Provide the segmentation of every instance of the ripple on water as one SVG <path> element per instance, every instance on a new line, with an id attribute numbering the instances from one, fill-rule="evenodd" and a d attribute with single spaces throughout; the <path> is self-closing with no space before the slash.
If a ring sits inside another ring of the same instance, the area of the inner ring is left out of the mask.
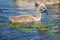
<path id="1" fill-rule="evenodd" d="M 0 40 L 60 40 L 60 38 L 59 37 L 53 37 L 49 35 L 44 37 L 44 38 L 41 35 L 39 35 L 41 32 L 35 32 L 35 33 L 26 33 L 20 30 L 18 30 L 14 28 L 9 28 L 7 26 L 4 26 L 4 27 L 0 27 Z M 0 8 L 2 8 L 3 9 L 3 13 L 0 13 L 0 22 L 7 23 L 10 21 L 8 19 L 9 16 L 16 16 L 16 15 L 21 15 L 21 14 L 24 14 L 25 11 L 25 14 L 32 14 L 32 15 L 36 15 L 36 10 L 35 7 L 33 9 L 32 8 L 31 9 L 26 7 L 21 7 L 19 8 L 16 5 L 12 4 L 12 2 L 11 2 L 12 0 L 8 0 L 7 2 L 6 0 L 0 0 L 0 2 L 1 4 L 0 4 L 1 5 Z M 55 13 L 56 10 L 56 13 L 59 12 L 56 8 L 53 9 L 53 8 L 48 9 L 48 12 L 49 14 L 47 15 L 45 13 L 42 13 L 42 19 L 41 20 L 42 23 L 44 23 L 44 24 L 50 21 L 51 20 L 51 15 L 50 14 Z M 58 20 L 57 21 L 59 21 L 58 23 L 59 23 L 58 25 L 60 25 L 60 21 Z M 8 10 L 5 10 L 5 8 Z M 60 16 L 58 18 L 59 19 Z M 35 31 L 37 30 L 35 29 Z M 24 8 L 26 8 L 24 9 Z M 25 9 L 27 9 L 25 10 Z M 38 34 L 38 33 L 40 33 Z M 51 9 L 51 10 L 50 9 Z M 53 10 L 53 11 L 52 10 Z M 52 11 L 52 12 L 51 11 Z"/>

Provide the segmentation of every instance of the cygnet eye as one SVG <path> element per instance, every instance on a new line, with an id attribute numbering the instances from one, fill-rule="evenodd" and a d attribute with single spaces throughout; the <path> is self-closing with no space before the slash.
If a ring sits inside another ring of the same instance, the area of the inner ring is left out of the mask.
<path id="1" fill-rule="evenodd" d="M 36 3 L 35 2 L 35 7 L 38 7 L 40 5 Z"/>

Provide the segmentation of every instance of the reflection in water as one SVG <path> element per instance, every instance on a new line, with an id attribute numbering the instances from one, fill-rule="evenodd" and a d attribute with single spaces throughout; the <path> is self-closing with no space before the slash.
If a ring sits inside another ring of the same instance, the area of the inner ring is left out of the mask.
<path id="1" fill-rule="evenodd" d="M 0 13 L 3 13 L 3 11 L 4 10 L 0 9 Z"/>

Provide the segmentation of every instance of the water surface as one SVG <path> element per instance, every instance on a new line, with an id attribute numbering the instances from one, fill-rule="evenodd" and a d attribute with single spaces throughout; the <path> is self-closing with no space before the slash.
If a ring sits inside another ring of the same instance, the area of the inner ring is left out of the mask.
<path id="1" fill-rule="evenodd" d="M 32 33 L 25 33 L 24 31 L 13 28 L 10 28 L 6 26 L 2 26 L 4 27 L 0 27 L 0 40 L 60 40 L 60 37 L 59 36 L 55 37 L 52 36 L 47 33 L 48 34 L 44 36 L 43 37 L 41 32 L 40 31 L 39 33 L 37 29 L 32 29 L 35 31 Z M 26 14 L 35 16 L 36 14 L 36 8 L 34 7 L 33 9 L 29 9 L 25 8 L 24 10 L 24 7 L 19 7 L 14 4 L 13 4 L 12 0 L 6 0 L 8 1 L 4 0 L 0 0 L 0 8 L 1 8 L 3 12 L 0 13 L 0 22 L 7 23 L 9 23 L 10 22 L 8 18 L 10 17 L 8 16 L 14 16 L 23 15 L 21 14 L 25 15 Z M 53 8 L 55 7 L 47 7 L 48 9 L 47 8 L 48 14 L 47 16 L 45 13 L 41 13 L 42 15 L 41 14 L 42 18 L 40 22 L 43 24 L 47 24 L 46 23 L 52 20 L 55 20 L 59 22 L 56 24 L 60 26 L 60 13 L 59 15 L 60 11 L 60 8 L 58 7 Z M 53 18 L 52 19 L 52 17 L 53 17 Z"/>

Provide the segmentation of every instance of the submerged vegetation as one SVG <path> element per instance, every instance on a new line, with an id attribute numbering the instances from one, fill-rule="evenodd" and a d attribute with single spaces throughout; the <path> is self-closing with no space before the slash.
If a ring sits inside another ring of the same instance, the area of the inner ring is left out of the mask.
<path id="1" fill-rule="evenodd" d="M 30 29 L 25 27 L 26 25 L 26 23 L 22 22 L 24 23 L 9 23 L 8 26 L 10 28 L 15 28 L 19 30 L 22 30 L 27 33 L 32 33 L 34 31 Z"/>
<path id="2" fill-rule="evenodd" d="M 25 23 L 11 23 L 11 22 L 7 24 L 0 23 L 0 26 L 8 26 L 10 28 L 15 28 L 19 30 L 21 30 L 27 33 L 31 33 L 34 32 L 33 28 L 35 28 L 41 31 L 45 31 L 46 29 L 46 31 L 51 30 L 53 31 L 51 26 L 50 28 L 49 25 L 54 25 L 58 22 L 54 21 L 51 21 L 53 22 L 49 22 L 46 24 L 31 24 L 30 27 L 26 27 L 27 24 Z M 60 34 L 56 34 L 55 32 L 50 32 L 49 34 L 53 36 L 57 36 L 60 35 Z M 57 28 L 60 29 L 60 27 Z M 32 28 L 32 29 L 31 30 L 31 28 Z"/>
<path id="3" fill-rule="evenodd" d="M 7 24 L 1 23 L 0 22 L 0 26 L 5 26 Z"/>
<path id="4" fill-rule="evenodd" d="M 49 34 L 53 36 L 60 36 L 60 34 L 58 34 L 54 32 L 50 32 Z"/>
<path id="5" fill-rule="evenodd" d="M 50 30 L 50 27 L 49 29 L 48 25 L 43 24 L 45 25 L 39 24 L 35 24 L 30 26 L 36 28 L 39 30 Z"/>
<path id="6" fill-rule="evenodd" d="M 21 27 L 25 25 L 25 23 L 11 23 L 7 24 L 10 28 Z"/>

